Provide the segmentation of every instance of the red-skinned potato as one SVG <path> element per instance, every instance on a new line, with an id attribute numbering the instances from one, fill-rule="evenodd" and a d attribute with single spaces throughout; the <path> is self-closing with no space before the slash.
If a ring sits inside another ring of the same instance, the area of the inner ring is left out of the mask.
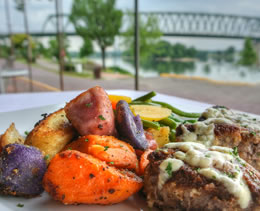
<path id="1" fill-rule="evenodd" d="M 115 135 L 116 131 L 115 130 L 115 120 L 113 111 L 112 106 L 107 94 L 103 88 L 96 86 L 82 93 L 74 99 L 69 102 L 65 107 L 66 116 L 70 121 L 75 128 L 82 136 L 91 134 L 96 135 Z"/>

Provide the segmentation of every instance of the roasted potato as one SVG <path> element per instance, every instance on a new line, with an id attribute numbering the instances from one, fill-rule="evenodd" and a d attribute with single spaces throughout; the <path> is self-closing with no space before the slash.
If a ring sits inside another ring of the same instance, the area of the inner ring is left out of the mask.
<path id="1" fill-rule="evenodd" d="M 117 103 L 116 108 L 116 125 L 120 136 L 127 142 L 137 149 L 139 149 L 144 150 L 148 148 L 148 142 L 145 136 L 143 128 L 142 122 L 139 115 L 135 116 L 133 114 L 129 107 L 128 103 L 123 100 L 121 100 Z"/>
<path id="2" fill-rule="evenodd" d="M 15 127 L 15 125 L 13 122 L 9 127 L 5 132 L 5 133 L 0 136 L 0 152 L 4 146 L 8 144 L 19 143 L 19 144 L 23 144 L 25 140 L 19 133 Z"/>
<path id="3" fill-rule="evenodd" d="M 42 182 L 43 177 L 47 167 L 43 154 L 37 148 L 20 144 L 7 144 L 3 149 L 0 159 L 0 193 L 9 195 L 22 196 L 30 197 L 38 195 L 43 191 Z"/>
<path id="4" fill-rule="evenodd" d="M 26 139 L 25 144 L 33 146 L 38 148 L 48 157 L 47 162 L 49 162 L 52 157 L 63 149 L 65 146 L 67 144 L 72 140 L 76 133 L 73 127 L 67 118 L 64 109 L 61 109 L 51 114 L 37 124 L 34 128 L 28 135 Z"/>
<path id="5" fill-rule="evenodd" d="M 165 144 L 169 143 L 170 139 L 169 141 L 170 128 L 167 126 L 163 126 L 165 127 L 160 127 L 160 129 L 158 130 L 152 128 L 148 128 L 147 131 L 148 132 L 150 132 L 153 136 L 153 137 L 156 141 L 157 143 L 159 148 L 163 147 Z"/>

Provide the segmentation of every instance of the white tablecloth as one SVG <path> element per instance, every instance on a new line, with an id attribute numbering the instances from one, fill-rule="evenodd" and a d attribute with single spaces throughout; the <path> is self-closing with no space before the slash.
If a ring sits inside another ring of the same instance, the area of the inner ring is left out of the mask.
<path id="1" fill-rule="evenodd" d="M 4 94 L 0 95 L 0 112 L 6 112 L 18 110 L 31 108 L 49 105 L 56 104 L 60 104 L 66 102 L 68 102 L 82 92 L 82 91 L 77 91 L 55 92 L 48 92 L 30 93 L 8 94 Z M 209 104 L 189 100 L 177 97 L 164 95 L 160 95 L 156 96 L 156 100 L 162 100 L 166 102 L 168 98 L 170 103 L 174 101 L 174 105 L 180 107 L 184 110 L 190 110 L 190 107 L 194 111 L 198 110 L 198 112 L 210 106 Z M 128 96 L 139 96 L 144 94 L 146 92 L 138 91 L 138 92 L 131 90 L 106 90 L 110 94 L 120 94 Z"/>

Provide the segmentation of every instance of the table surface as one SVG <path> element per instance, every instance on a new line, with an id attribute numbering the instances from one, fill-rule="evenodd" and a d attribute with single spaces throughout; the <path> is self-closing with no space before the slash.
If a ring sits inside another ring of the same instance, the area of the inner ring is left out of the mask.
<path id="1" fill-rule="evenodd" d="M 11 94 L 4 94 L 0 95 L 0 112 L 8 112 L 18 110 L 31 108 L 49 105 L 56 104 L 60 104 L 66 102 L 68 102 L 82 92 L 83 90 L 77 91 L 54 92 L 25 93 Z M 211 106 L 210 104 L 194 101 L 177 97 L 165 95 L 159 95 L 164 97 L 162 98 L 167 100 L 167 97 L 174 98 L 175 105 L 183 106 L 185 111 L 185 105 L 189 105 L 189 107 L 192 105 L 200 110 L 204 109 L 207 107 Z M 129 94 L 130 96 L 134 93 L 139 96 L 147 93 L 142 91 L 124 90 L 105 90 L 110 94 L 122 94 L 127 96 Z"/>

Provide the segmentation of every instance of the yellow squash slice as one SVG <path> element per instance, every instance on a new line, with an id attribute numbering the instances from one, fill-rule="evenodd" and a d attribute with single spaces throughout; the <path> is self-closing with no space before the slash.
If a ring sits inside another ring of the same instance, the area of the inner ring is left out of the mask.
<path id="1" fill-rule="evenodd" d="M 153 121 L 159 121 L 170 116 L 171 112 L 171 110 L 169 109 L 157 106 L 147 105 L 131 105 L 130 108 L 134 115 L 140 115 L 140 118 L 144 120 Z"/>

